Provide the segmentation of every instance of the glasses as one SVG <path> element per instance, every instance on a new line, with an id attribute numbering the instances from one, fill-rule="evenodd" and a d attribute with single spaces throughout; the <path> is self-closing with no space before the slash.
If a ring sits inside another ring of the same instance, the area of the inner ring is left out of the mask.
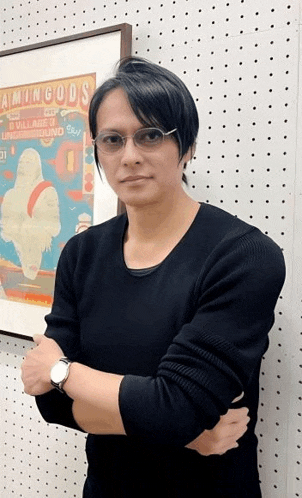
<path id="1" fill-rule="evenodd" d="M 143 128 L 136 131 L 133 135 L 127 136 L 123 136 L 117 132 L 101 132 L 92 142 L 101 153 L 112 154 L 119 152 L 124 148 L 127 138 L 132 138 L 136 146 L 145 150 L 150 150 L 155 147 L 160 145 L 164 142 L 165 137 L 175 132 L 178 129 L 176 128 L 166 133 L 157 128 Z"/>

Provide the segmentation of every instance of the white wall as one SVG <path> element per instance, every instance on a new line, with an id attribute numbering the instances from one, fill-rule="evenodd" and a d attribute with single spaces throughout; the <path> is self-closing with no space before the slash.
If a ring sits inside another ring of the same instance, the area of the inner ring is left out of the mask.
<path id="1" fill-rule="evenodd" d="M 271 236 L 284 250 L 287 266 L 287 280 L 276 309 L 276 322 L 271 333 L 271 346 L 263 362 L 261 378 L 261 402 L 258 427 L 259 443 L 259 464 L 264 498 L 302 497 L 301 453 L 302 413 L 301 405 L 302 295 L 301 287 L 302 263 L 302 212 L 301 123 L 299 91 L 300 5 L 298 0 L 151 0 L 102 0 L 67 0 L 58 2 L 45 0 L 5 0 L 0 19 L 0 49 L 4 50 L 102 27 L 126 22 L 133 25 L 133 53 L 150 59 L 174 71 L 185 81 L 196 100 L 199 109 L 201 126 L 196 155 L 188 171 L 191 193 L 196 199 L 213 203 L 256 225 Z M 19 376 L 19 367 L 25 350 L 32 344 L 27 341 L 2 335 L 0 339 L 0 409 L 1 423 L 0 450 L 2 471 L 1 498 L 22 497 L 80 497 L 85 472 L 84 435 L 61 428 L 47 426 L 40 418 L 30 398 L 23 394 Z"/>

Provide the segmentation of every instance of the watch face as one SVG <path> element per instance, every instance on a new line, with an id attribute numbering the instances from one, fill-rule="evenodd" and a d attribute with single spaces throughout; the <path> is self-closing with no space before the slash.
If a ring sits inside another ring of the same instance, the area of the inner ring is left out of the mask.
<path id="1" fill-rule="evenodd" d="M 59 362 L 53 366 L 51 370 L 51 380 L 57 384 L 58 384 L 64 380 L 68 369 L 68 365 L 67 364 L 62 362 Z"/>

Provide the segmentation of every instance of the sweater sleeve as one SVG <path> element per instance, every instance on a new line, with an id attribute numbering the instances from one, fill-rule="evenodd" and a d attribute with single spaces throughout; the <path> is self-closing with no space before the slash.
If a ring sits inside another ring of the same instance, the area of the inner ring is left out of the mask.
<path id="1" fill-rule="evenodd" d="M 168 443 L 184 446 L 194 439 L 205 429 L 213 428 L 222 414 L 226 413 L 233 399 L 246 389 L 252 376 L 268 345 L 268 333 L 274 323 L 274 309 L 284 281 L 285 270 L 282 252 L 276 244 L 257 229 L 253 230 L 236 240 L 225 240 L 210 254 L 199 277 L 197 288 L 197 310 L 191 322 L 184 325 L 176 336 L 161 361 L 155 377 L 141 377 L 133 375 L 125 375 L 121 384 L 119 396 L 120 410 L 127 435 L 143 437 L 153 442 Z"/>
<path id="2" fill-rule="evenodd" d="M 76 306 L 76 297 L 75 297 L 72 283 L 73 279 L 73 271 L 76 261 L 72 261 L 69 252 L 69 242 L 63 250 L 59 260 L 56 275 L 54 298 L 53 306 L 50 313 L 45 318 L 47 325 L 45 333 L 46 336 L 54 339 L 59 345 L 67 357 L 74 361 L 80 361 L 79 330 L 79 323 Z M 36 404 L 43 418 L 49 423 L 54 423 L 78 430 L 82 431 L 75 421 L 72 412 L 72 408 L 73 400 L 65 394 L 53 389 L 52 391 L 36 397 Z"/>

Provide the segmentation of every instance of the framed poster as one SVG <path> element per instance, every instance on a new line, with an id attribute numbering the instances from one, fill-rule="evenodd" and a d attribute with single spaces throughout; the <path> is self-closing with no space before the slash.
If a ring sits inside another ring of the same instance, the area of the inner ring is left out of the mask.
<path id="1" fill-rule="evenodd" d="M 29 337 L 45 330 L 44 316 L 49 312 L 52 303 L 56 266 L 62 249 L 70 237 L 94 224 L 99 223 L 116 215 L 118 211 L 118 200 L 103 177 L 101 181 L 96 170 L 88 123 L 88 110 L 90 99 L 95 89 L 111 75 L 119 59 L 131 54 L 131 25 L 122 24 L 37 44 L 0 52 L 0 293 L 0 331 L 15 335 Z"/>

